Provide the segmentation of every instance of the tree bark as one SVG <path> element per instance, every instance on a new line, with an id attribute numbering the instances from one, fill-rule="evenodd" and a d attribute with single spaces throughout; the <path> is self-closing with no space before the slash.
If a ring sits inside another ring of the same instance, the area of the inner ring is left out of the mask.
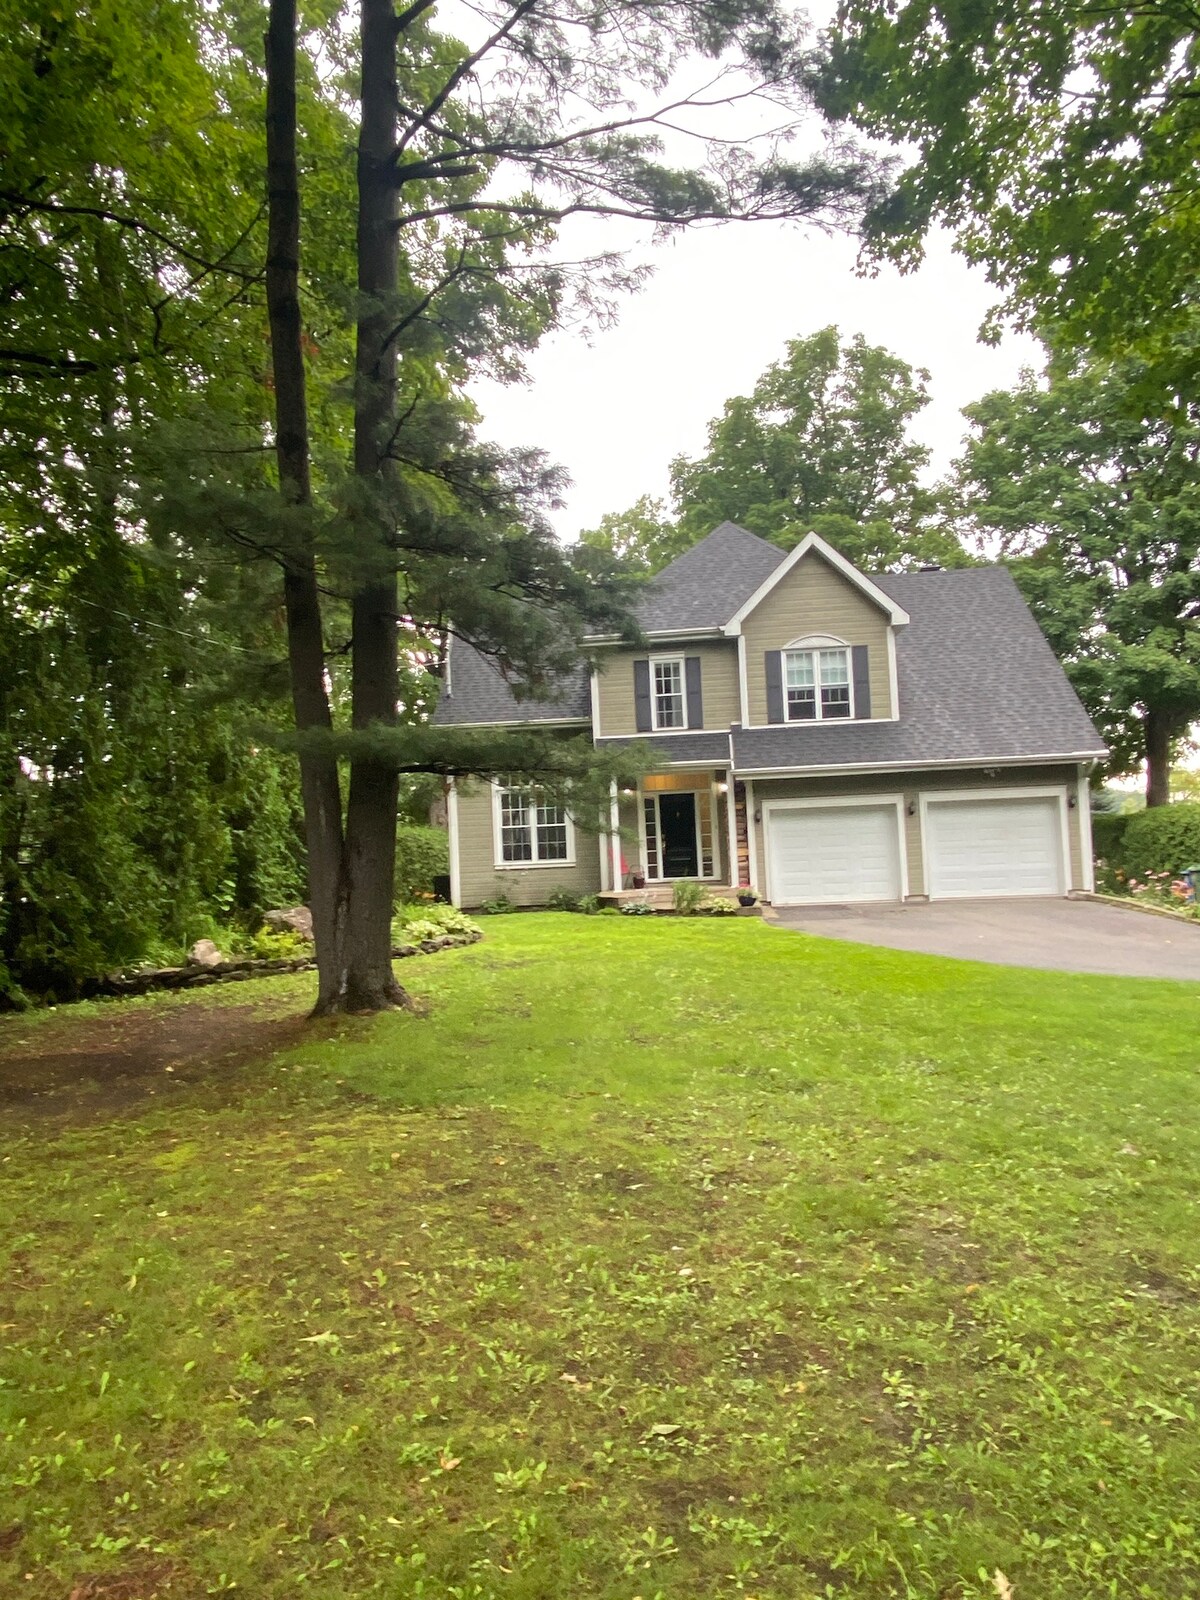
<path id="1" fill-rule="evenodd" d="M 1167 717 L 1161 712 L 1149 709 L 1145 719 L 1146 788 L 1146 807 L 1166 805 L 1169 801 L 1171 727 Z"/>
<path id="2" fill-rule="evenodd" d="M 397 352 L 392 333 L 398 277 L 398 193 L 393 169 L 397 137 L 396 26 L 391 0 L 361 0 L 361 119 L 357 160 L 358 208 L 357 240 L 358 300 L 356 353 L 354 467 L 360 487 L 359 509 L 361 580 L 352 602 L 352 721 L 355 731 L 394 727 L 397 720 L 398 587 L 386 509 L 393 470 L 389 457 L 396 410 Z M 346 860 L 349 894 L 345 941 L 344 1008 L 353 1011 L 371 1011 L 409 1003 L 392 970 L 391 948 L 398 776 L 387 756 L 359 753 L 352 762 L 346 828 Z"/>
<path id="3" fill-rule="evenodd" d="M 269 237 L 265 281 L 271 340 L 276 420 L 276 457 L 282 497 L 301 510 L 311 504 L 309 437 L 299 289 L 300 205 L 297 153 L 296 54 L 297 0 L 271 0 L 266 44 Z M 301 749 L 300 762 L 310 900 L 318 971 L 317 1013 L 336 1008 L 345 985 L 342 947 L 345 918 L 344 848 L 340 785 L 336 756 Z M 326 686 L 322 615 L 312 538 L 298 525 L 283 573 L 291 690 L 295 725 L 300 736 L 315 730 L 332 733 L 332 719 Z"/>

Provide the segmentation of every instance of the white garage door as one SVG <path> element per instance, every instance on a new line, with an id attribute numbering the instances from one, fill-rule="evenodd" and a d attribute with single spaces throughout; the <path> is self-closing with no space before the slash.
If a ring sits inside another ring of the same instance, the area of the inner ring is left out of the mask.
<path id="1" fill-rule="evenodd" d="M 865 804 L 771 810 L 767 834 L 771 899 L 777 904 L 823 904 L 900 899 L 901 883 L 898 817 L 895 805 Z"/>
<path id="2" fill-rule="evenodd" d="M 1057 797 L 987 798 L 948 801 L 927 797 L 925 843 L 930 898 L 981 896 L 1058 895 L 1065 893 L 1060 802 Z"/>

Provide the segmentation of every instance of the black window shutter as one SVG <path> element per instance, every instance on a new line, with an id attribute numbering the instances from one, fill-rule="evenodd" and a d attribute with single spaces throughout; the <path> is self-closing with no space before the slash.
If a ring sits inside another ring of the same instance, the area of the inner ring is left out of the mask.
<path id="1" fill-rule="evenodd" d="M 687 727 L 692 728 L 703 728 L 703 716 L 701 658 L 693 656 L 685 657 L 685 672 L 687 715 Z"/>
<path id="2" fill-rule="evenodd" d="M 640 732 L 652 731 L 650 679 L 649 660 L 641 659 L 633 662 L 636 729 Z"/>
<path id="3" fill-rule="evenodd" d="M 852 668 L 854 711 L 855 718 L 869 718 L 871 714 L 871 699 L 869 673 L 869 655 L 868 646 L 855 644 L 852 648 Z"/>
<path id="4" fill-rule="evenodd" d="M 782 666 L 782 651 L 767 651 L 765 655 L 765 667 L 767 702 L 767 718 L 769 723 L 783 723 L 785 719 Z"/>

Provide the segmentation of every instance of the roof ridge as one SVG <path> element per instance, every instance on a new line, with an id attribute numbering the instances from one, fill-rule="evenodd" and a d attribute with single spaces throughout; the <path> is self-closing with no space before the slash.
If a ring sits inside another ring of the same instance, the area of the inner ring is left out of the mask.
<path id="1" fill-rule="evenodd" d="M 701 550 L 718 535 L 731 531 L 771 550 L 777 552 L 782 560 L 787 553 L 771 541 L 745 528 L 729 519 L 725 519 L 714 527 L 700 539 L 694 542 L 652 576 L 651 582 L 655 582 L 667 574 L 680 563 L 687 560 Z"/>

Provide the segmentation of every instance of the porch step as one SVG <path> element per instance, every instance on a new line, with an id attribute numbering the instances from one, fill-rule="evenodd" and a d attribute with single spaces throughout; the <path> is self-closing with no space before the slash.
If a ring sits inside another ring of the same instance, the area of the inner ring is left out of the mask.
<path id="1" fill-rule="evenodd" d="M 653 884 L 640 889 L 629 889 L 600 893 L 598 897 L 600 905 L 611 905 L 619 907 L 630 902 L 639 902 L 648 904 L 657 911 L 668 911 L 674 908 L 674 884 Z M 704 883 L 705 896 L 715 898 L 736 898 L 738 890 L 732 886 Z"/>

